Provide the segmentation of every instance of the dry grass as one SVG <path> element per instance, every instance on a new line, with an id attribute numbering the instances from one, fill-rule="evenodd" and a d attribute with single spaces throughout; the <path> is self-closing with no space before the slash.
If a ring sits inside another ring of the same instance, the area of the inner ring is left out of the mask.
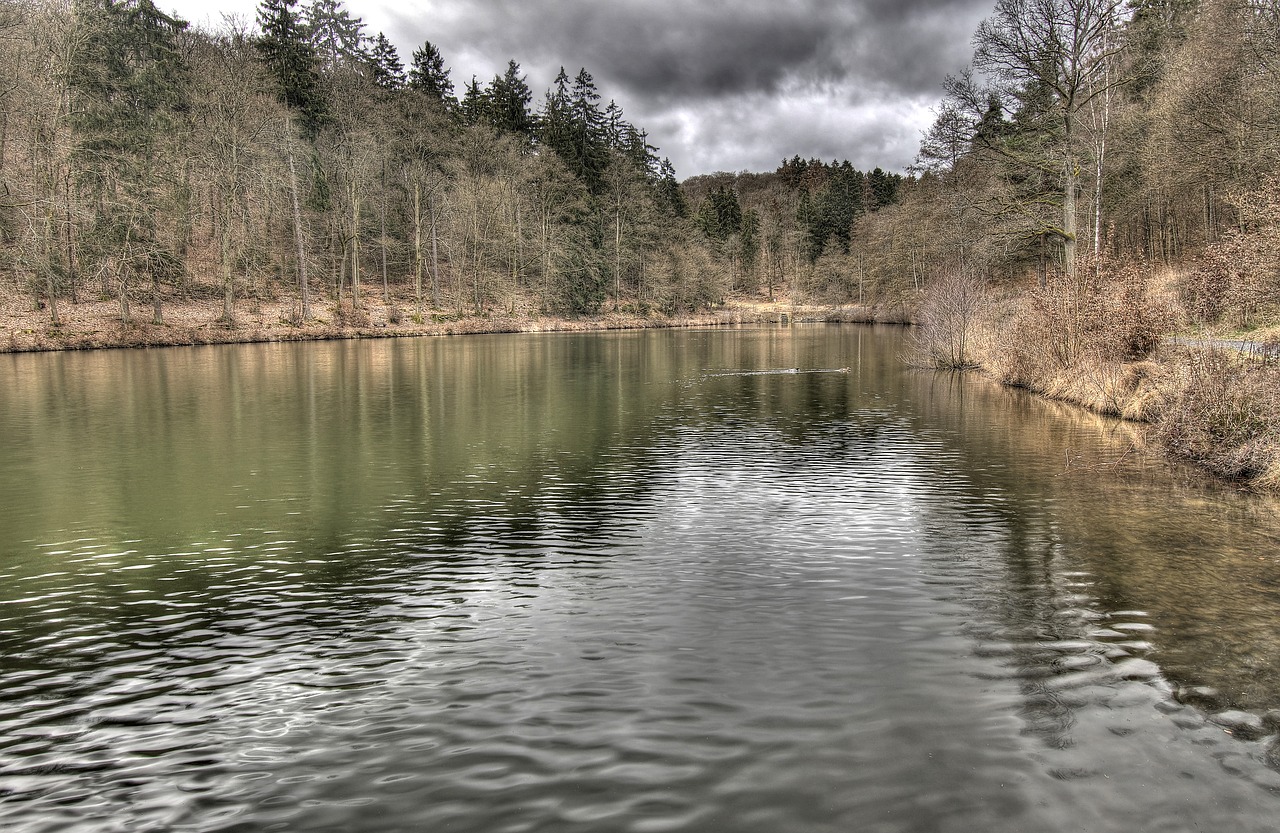
<path id="1" fill-rule="evenodd" d="M 1154 421 L 1154 435 L 1170 452 L 1194 461 L 1221 477 L 1269 489 L 1280 487 L 1280 366 L 1243 357 L 1233 351 L 1199 348 L 1183 351 L 1168 386 L 1167 400 Z"/>
<path id="2" fill-rule="evenodd" d="M 1195 462 L 1219 478 L 1261 489 L 1280 490 L 1280 362 L 1249 358 L 1234 350 L 1213 348 L 1212 342 L 1182 347 L 1161 346 L 1161 337 L 1186 321 L 1172 302 L 1181 276 L 1170 269 L 1141 278 L 1132 272 L 1122 278 L 1082 288 L 1058 286 L 988 298 L 980 310 L 974 349 L 983 369 L 1004 383 L 1028 388 L 1051 398 L 1079 405 L 1099 413 L 1149 424 L 1148 436 L 1171 455 Z"/>
<path id="3" fill-rule="evenodd" d="M 331 300 L 314 301 L 310 320 L 299 324 L 295 299 L 248 299 L 237 304 L 232 326 L 222 320 L 221 299 L 209 297 L 167 298 L 163 306 L 163 325 L 150 324 L 150 304 L 134 303 L 134 322 L 127 326 L 120 322 L 117 300 L 59 301 L 60 326 L 53 326 L 49 309 L 35 309 L 28 299 L 9 297 L 0 299 L 0 352 L 190 345 L 230 343 L 509 332 L 539 332 L 723 325 L 727 324 L 814 321 L 867 323 L 898 320 L 901 312 L 895 307 L 884 311 L 869 307 L 794 304 L 785 299 L 770 302 L 752 299 L 734 299 L 719 308 L 686 315 L 668 316 L 620 310 L 572 318 L 541 314 L 533 302 L 525 299 L 482 315 L 426 307 L 419 315 L 411 294 L 394 294 L 391 304 L 383 304 L 380 291 L 366 296 L 357 308 L 347 299 L 340 308 Z"/>

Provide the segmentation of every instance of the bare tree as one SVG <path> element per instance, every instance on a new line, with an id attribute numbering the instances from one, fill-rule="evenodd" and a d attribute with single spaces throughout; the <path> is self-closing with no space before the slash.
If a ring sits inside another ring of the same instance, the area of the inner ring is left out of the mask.
<path id="1" fill-rule="evenodd" d="M 1057 134 L 1046 147 L 1061 174 L 1061 224 L 1054 232 L 1062 240 L 1065 270 L 1074 277 L 1077 245 L 1077 197 L 1080 189 L 1083 147 L 1079 130 L 1083 112 L 1098 98 L 1125 80 L 1117 75 L 1107 76 L 1107 69 L 1120 48 L 1114 30 L 1123 12 L 1124 0 L 998 0 L 994 15 L 982 23 L 975 34 L 975 65 L 981 72 L 996 79 L 1010 99 L 1047 96 Z"/>

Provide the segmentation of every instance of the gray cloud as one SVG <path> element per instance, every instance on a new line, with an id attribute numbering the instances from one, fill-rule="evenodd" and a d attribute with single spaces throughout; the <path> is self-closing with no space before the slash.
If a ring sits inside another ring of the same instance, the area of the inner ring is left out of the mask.
<path id="1" fill-rule="evenodd" d="M 351 12 L 364 18 L 371 33 L 382 29 L 400 48 L 405 58 L 425 39 L 437 44 L 452 68 L 458 89 L 474 74 L 483 81 L 504 70 L 509 58 L 520 62 L 536 95 L 548 87 L 562 64 L 572 76 L 582 66 L 592 73 L 605 99 L 615 98 L 674 162 L 681 176 L 717 170 L 771 169 L 791 155 L 849 158 L 861 167 L 904 168 L 914 157 L 920 131 L 929 124 L 928 108 L 940 98 L 943 77 L 962 68 L 971 56 L 970 37 L 978 22 L 990 12 L 995 0 L 422 0 L 411 8 L 382 0 L 346 0 Z M 180 0 L 180 4 L 225 7 L 228 0 Z"/>
<path id="2" fill-rule="evenodd" d="M 728 96 L 750 91 L 777 92 L 792 87 L 856 82 L 910 94 L 937 89 L 942 76 L 967 59 L 969 38 L 978 20 L 990 9 L 991 0 L 845 0 L 741 0 L 692 4 L 684 0 L 566 0 L 547 2 L 502 0 L 465 4 L 460 0 L 435 0 L 419 12 L 391 11 L 395 39 L 408 42 L 430 39 L 443 49 L 453 45 L 488 54 L 497 68 L 512 58 L 543 74 L 560 66 L 585 67 L 623 92 L 672 100 Z"/>

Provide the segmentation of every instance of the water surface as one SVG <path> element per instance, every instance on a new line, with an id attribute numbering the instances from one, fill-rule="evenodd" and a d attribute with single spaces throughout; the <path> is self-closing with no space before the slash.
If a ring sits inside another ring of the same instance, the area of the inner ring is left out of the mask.
<path id="1" fill-rule="evenodd" d="M 0 826 L 7 831 L 1070 831 L 1271 830 L 1280 807 L 1274 735 L 1214 724 L 1213 714 L 1280 709 L 1280 530 L 1273 502 L 1220 489 L 1130 451 L 1131 429 L 969 378 L 904 368 L 901 333 L 835 325 L 791 328 L 452 338 L 0 357 Z"/>

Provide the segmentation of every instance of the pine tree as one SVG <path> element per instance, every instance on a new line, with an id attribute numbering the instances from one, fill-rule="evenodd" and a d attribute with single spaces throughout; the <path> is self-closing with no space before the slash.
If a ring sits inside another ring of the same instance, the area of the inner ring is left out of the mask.
<path id="1" fill-rule="evenodd" d="M 477 79 L 474 75 L 470 82 L 465 85 L 465 92 L 460 104 L 460 114 L 465 124 L 473 126 L 485 122 L 488 117 L 489 108 L 487 92 L 481 88 Z"/>
<path id="2" fill-rule="evenodd" d="M 323 60 L 325 68 L 331 73 L 344 64 L 360 66 L 369 62 L 369 52 L 362 19 L 351 15 L 340 0 L 314 0 L 304 9 L 305 31 L 312 46 Z"/>
<path id="3" fill-rule="evenodd" d="M 743 215 L 737 192 L 731 188 L 719 186 L 708 193 L 699 207 L 695 220 L 696 225 L 709 239 L 723 241 L 740 231 L 743 219 Z"/>
<path id="4" fill-rule="evenodd" d="M 573 137 L 571 105 L 569 91 L 569 80 L 563 65 L 555 80 L 553 88 L 546 92 L 542 109 L 539 119 L 539 140 L 542 145 L 551 149 L 567 164 L 573 156 Z"/>
<path id="5" fill-rule="evenodd" d="M 450 78 L 449 71 L 444 65 L 444 60 L 437 48 L 428 40 L 412 54 L 408 83 L 409 87 L 425 94 L 429 97 L 439 101 L 449 110 L 455 110 L 457 106 L 453 84 Z"/>
<path id="6" fill-rule="evenodd" d="M 901 179 L 899 175 L 887 173 L 877 166 L 867 176 L 867 181 L 872 203 L 869 207 L 874 210 L 893 204 L 897 201 L 897 192 Z"/>
<path id="7" fill-rule="evenodd" d="M 572 158 L 566 160 L 572 170 L 581 177 L 593 191 L 598 190 L 604 169 L 608 162 L 608 147 L 604 117 L 599 108 L 600 95 L 591 75 L 582 67 L 573 82 L 570 94 L 570 110 L 572 141 L 571 152 Z"/>
<path id="8" fill-rule="evenodd" d="M 379 32 L 373 41 L 370 57 L 369 65 L 373 81 L 381 88 L 387 90 L 395 90 L 403 88 L 406 82 L 404 68 L 396 48 L 383 33 Z"/>
<path id="9" fill-rule="evenodd" d="M 520 65 L 511 59 L 504 75 L 494 77 L 484 95 L 484 108 L 486 119 L 495 129 L 525 136 L 531 139 L 535 133 L 536 121 L 528 108 L 533 98 L 524 76 L 520 76 Z"/>
<path id="10" fill-rule="evenodd" d="M 302 131 L 307 138 L 314 138 L 328 117 L 328 108 L 320 85 L 317 56 L 306 35 L 295 8 L 298 0 L 263 0 L 258 10 L 258 24 L 262 33 L 257 42 L 257 49 L 271 76 L 277 81 L 281 101 L 301 115 Z"/>
<path id="11" fill-rule="evenodd" d="M 660 164 L 657 190 L 659 202 L 670 216 L 681 218 L 687 217 L 688 212 L 687 201 L 676 177 L 674 167 L 668 158 L 664 158 Z"/>
<path id="12" fill-rule="evenodd" d="M 853 224 L 863 210 L 863 194 L 865 182 L 863 175 L 846 160 L 838 164 L 834 163 L 830 166 L 830 175 L 814 201 L 807 229 L 807 247 L 810 260 L 815 262 L 828 246 L 835 245 L 844 253 L 848 254 Z"/>

